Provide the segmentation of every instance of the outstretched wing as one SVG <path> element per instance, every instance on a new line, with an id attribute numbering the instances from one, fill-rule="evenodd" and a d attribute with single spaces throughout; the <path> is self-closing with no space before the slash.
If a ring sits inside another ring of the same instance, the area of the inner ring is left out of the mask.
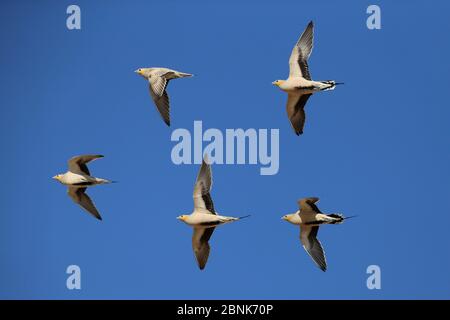
<path id="1" fill-rule="evenodd" d="M 169 97 L 166 91 L 168 81 L 164 77 L 156 76 L 152 76 L 149 80 L 149 88 L 150 94 L 164 122 L 170 127 L 170 108 Z"/>
<path id="2" fill-rule="evenodd" d="M 96 159 L 104 157 L 103 155 L 82 155 L 80 156 L 76 156 L 72 158 L 68 161 L 68 168 L 70 172 L 82 174 L 90 175 L 90 172 L 86 164 Z"/>
<path id="3" fill-rule="evenodd" d="M 213 202 L 210 193 L 211 188 L 212 184 L 212 175 L 210 166 L 204 159 L 197 178 L 194 188 L 193 196 L 194 202 L 194 207 L 199 208 L 206 209 L 213 214 L 216 214 L 215 211 Z"/>
<path id="4" fill-rule="evenodd" d="M 312 51 L 313 45 L 313 30 L 314 28 L 312 20 L 306 28 L 297 42 L 293 49 L 289 60 L 290 72 L 289 77 L 302 77 L 308 80 L 311 80 L 311 78 L 307 61 Z"/>
<path id="5" fill-rule="evenodd" d="M 306 117 L 304 108 L 309 98 L 312 94 L 289 94 L 287 103 L 286 108 L 289 120 L 296 134 L 298 135 L 302 134 L 305 122 Z"/>
<path id="6" fill-rule="evenodd" d="M 74 202 L 78 204 L 88 212 L 92 215 L 99 220 L 103 220 L 102 219 L 99 213 L 90 197 L 85 193 L 86 189 L 87 188 L 83 188 L 69 187 L 68 190 L 68 194 Z"/>
<path id="7" fill-rule="evenodd" d="M 305 198 L 298 201 L 298 203 L 300 210 L 301 213 L 307 212 L 320 213 L 322 213 L 321 212 L 315 203 L 319 201 L 319 198 L 315 197 L 308 197 L 310 198 Z"/>
<path id="8" fill-rule="evenodd" d="M 211 228 L 194 228 L 192 240 L 192 245 L 196 258 L 200 270 L 203 270 L 205 267 L 209 256 L 210 250 L 209 240 L 213 233 L 215 228 L 213 227 Z"/>
<path id="9" fill-rule="evenodd" d="M 327 265 L 325 256 L 323 248 L 320 242 L 317 238 L 319 227 L 317 226 L 310 226 L 300 225 L 300 239 L 303 246 L 306 251 L 310 256 L 315 263 L 322 271 L 326 271 Z"/>

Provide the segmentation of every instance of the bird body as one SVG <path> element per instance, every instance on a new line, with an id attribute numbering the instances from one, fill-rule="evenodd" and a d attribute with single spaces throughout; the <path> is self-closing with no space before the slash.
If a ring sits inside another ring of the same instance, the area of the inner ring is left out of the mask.
<path id="1" fill-rule="evenodd" d="M 161 67 L 153 67 L 149 68 L 141 68 L 136 71 L 145 78 L 148 79 L 152 77 L 152 76 L 156 77 L 157 76 L 162 76 L 167 80 L 175 79 L 177 78 L 190 77 L 193 75 L 191 74 L 177 71 L 172 69 Z M 138 71 L 141 70 L 141 72 Z"/>
<path id="2" fill-rule="evenodd" d="M 187 224 L 194 227 L 204 227 L 206 228 L 218 226 L 227 223 L 236 221 L 244 217 L 233 217 L 218 215 L 216 212 L 215 214 L 203 209 L 195 209 L 195 211 L 189 215 L 187 215 L 181 220 Z"/>
<path id="3" fill-rule="evenodd" d="M 239 217 L 232 217 L 219 215 L 215 210 L 213 202 L 210 193 L 212 182 L 212 175 L 210 166 L 204 158 L 194 187 L 193 197 L 194 201 L 194 209 L 191 214 L 178 216 L 177 218 L 192 227 L 193 227 L 192 246 L 200 271 L 205 268 L 210 252 L 210 248 L 209 241 L 214 231 L 217 226 L 236 221 L 249 216 Z"/>
<path id="4" fill-rule="evenodd" d="M 311 79 L 308 63 L 308 60 L 313 48 L 314 28 L 312 20 L 303 32 L 293 49 L 289 61 L 289 68 L 290 70 L 288 79 L 284 80 L 277 80 L 272 83 L 288 94 L 288 100 L 286 106 L 287 115 L 294 130 L 297 135 L 302 135 L 306 116 L 304 108 L 310 96 L 319 91 L 333 90 L 338 83 L 332 80 L 322 81 L 315 81 Z"/>
<path id="5" fill-rule="evenodd" d="M 305 198 L 298 201 L 300 210 L 292 214 L 288 214 L 282 217 L 282 219 L 291 223 L 292 224 L 300 226 L 300 239 L 303 246 L 306 251 L 311 257 L 315 263 L 322 271 L 326 271 L 327 265 L 324 251 L 320 242 L 317 237 L 319 226 L 323 224 L 341 224 L 346 218 L 339 214 L 323 214 L 315 204 L 320 199 L 315 197 Z"/>
<path id="6" fill-rule="evenodd" d="M 312 94 L 319 91 L 334 90 L 336 84 L 333 80 L 327 81 L 318 81 L 308 80 L 304 78 L 300 77 L 291 77 L 286 80 L 277 80 L 281 82 L 277 85 L 282 91 L 298 95 L 308 94 Z"/>
<path id="7" fill-rule="evenodd" d="M 169 97 L 166 90 L 168 84 L 170 80 L 179 78 L 190 77 L 192 76 L 192 74 L 181 72 L 167 68 L 155 67 L 150 68 L 138 68 L 135 72 L 145 78 L 149 83 L 149 88 L 150 94 L 157 108 L 165 123 L 170 127 L 170 108 Z"/>
<path id="8" fill-rule="evenodd" d="M 86 164 L 92 161 L 104 157 L 101 155 L 83 155 L 71 158 L 68 162 L 68 166 L 69 168 L 67 172 L 63 174 L 59 174 L 53 177 L 54 179 L 67 186 L 68 186 L 68 194 L 71 199 L 96 218 L 102 220 L 101 216 L 90 197 L 85 192 L 88 187 L 103 184 L 113 183 L 112 181 L 105 179 L 91 176 L 90 172 Z"/>
<path id="9" fill-rule="evenodd" d="M 72 186 L 92 186 L 100 184 L 104 184 L 111 183 L 112 181 L 105 179 L 94 177 L 84 174 L 75 173 L 68 171 L 66 173 L 58 175 L 54 178 L 56 179 L 60 182 L 65 185 Z"/>
<path id="10" fill-rule="evenodd" d="M 332 216 L 340 216 L 336 214 L 334 214 L 331 216 L 324 214 L 311 212 L 307 212 L 301 213 L 300 210 L 295 213 L 286 215 L 286 219 L 285 220 L 295 225 L 300 225 L 305 224 L 313 226 L 323 224 L 334 224 L 342 222 L 342 218 L 334 217 Z"/>

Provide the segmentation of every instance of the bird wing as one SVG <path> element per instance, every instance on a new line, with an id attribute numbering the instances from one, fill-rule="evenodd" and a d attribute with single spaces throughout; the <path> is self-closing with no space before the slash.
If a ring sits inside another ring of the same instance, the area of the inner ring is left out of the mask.
<path id="1" fill-rule="evenodd" d="M 148 80 L 151 88 L 155 95 L 160 96 L 158 97 L 162 96 L 167 87 L 168 81 L 164 75 L 168 72 L 161 73 L 163 72 L 156 72 L 152 73 Z"/>
<path id="2" fill-rule="evenodd" d="M 92 215 L 99 220 L 103 220 L 102 219 L 92 200 L 90 198 L 85 192 L 87 188 L 83 188 L 69 187 L 68 190 L 68 194 L 74 202 L 78 204 L 88 212 Z"/>
<path id="3" fill-rule="evenodd" d="M 308 198 L 300 199 L 298 202 L 299 207 L 300 209 L 300 213 L 307 212 L 321 213 L 321 212 L 315 203 L 319 201 L 319 198 L 315 197 L 310 197 Z"/>
<path id="4" fill-rule="evenodd" d="M 170 127 L 170 110 L 169 97 L 165 89 L 166 89 L 168 81 L 164 77 L 158 76 L 153 76 L 149 78 L 149 88 L 150 94 L 161 116 L 166 124 Z"/>
<path id="5" fill-rule="evenodd" d="M 320 242 L 317 238 L 319 227 L 317 226 L 310 226 L 300 225 L 300 239 L 303 246 L 306 251 L 310 256 L 318 267 L 323 271 L 326 271 L 327 265 L 325 256 L 323 248 Z"/>
<path id="6" fill-rule="evenodd" d="M 309 98 L 312 94 L 288 94 L 288 99 L 286 107 L 288 117 L 293 128 L 296 134 L 298 135 L 302 134 L 305 122 L 306 117 L 304 108 Z"/>
<path id="7" fill-rule="evenodd" d="M 212 174 L 210 165 L 204 159 L 201 166 L 194 188 L 193 196 L 194 202 L 194 207 L 197 208 L 207 209 L 211 213 L 216 215 L 214 206 L 210 192 L 212 185 Z"/>
<path id="8" fill-rule="evenodd" d="M 308 80 L 311 80 L 311 78 L 307 61 L 312 51 L 313 45 L 313 22 L 311 21 L 306 28 L 297 42 L 292 51 L 289 61 L 290 72 L 289 77 L 302 77 Z"/>
<path id="9" fill-rule="evenodd" d="M 68 162 L 69 171 L 75 173 L 79 173 L 83 174 L 90 175 L 90 172 L 86 164 L 96 159 L 104 157 L 103 155 L 83 155 L 79 156 L 76 156 L 70 159 Z"/>
<path id="10" fill-rule="evenodd" d="M 210 228 L 194 228 L 192 240 L 192 245 L 195 256 L 200 270 L 203 270 L 207 262 L 209 256 L 210 250 L 210 246 L 208 242 L 213 233 L 215 228 L 214 227 Z"/>

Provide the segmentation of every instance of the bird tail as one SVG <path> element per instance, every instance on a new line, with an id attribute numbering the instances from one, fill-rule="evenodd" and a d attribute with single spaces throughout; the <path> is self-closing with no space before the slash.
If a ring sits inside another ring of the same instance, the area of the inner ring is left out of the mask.
<path id="1" fill-rule="evenodd" d="M 187 77 L 191 77 L 194 75 L 192 74 L 180 72 L 178 72 L 178 76 L 181 78 Z"/>
<path id="2" fill-rule="evenodd" d="M 342 216 L 344 215 L 338 214 L 328 214 L 327 216 L 336 219 L 332 222 L 329 223 L 332 224 L 338 224 L 343 223 L 344 220 L 350 219 L 358 216 L 355 216 L 357 215 L 346 217 Z"/>
<path id="3" fill-rule="evenodd" d="M 332 220 L 334 221 L 328 222 L 331 224 L 339 224 L 343 222 L 345 218 L 344 217 L 343 215 L 339 214 L 328 214 L 327 216 L 334 219 Z"/>
<path id="4" fill-rule="evenodd" d="M 101 184 L 104 184 L 117 183 L 118 181 L 109 180 L 105 179 L 99 179 Z"/>
<path id="5" fill-rule="evenodd" d="M 229 223 L 234 222 L 251 216 L 249 215 L 245 215 L 247 216 L 235 217 L 224 217 L 220 220 L 222 224 L 223 223 Z"/>
<path id="6" fill-rule="evenodd" d="M 321 90 L 322 91 L 334 90 L 334 89 L 337 85 L 341 85 L 345 83 L 341 82 L 336 82 L 333 80 L 328 80 L 319 82 L 325 85 Z"/>

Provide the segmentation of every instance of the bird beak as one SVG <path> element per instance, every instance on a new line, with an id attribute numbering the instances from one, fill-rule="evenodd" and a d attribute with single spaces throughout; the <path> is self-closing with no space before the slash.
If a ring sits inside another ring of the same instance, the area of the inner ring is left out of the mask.
<path id="1" fill-rule="evenodd" d="M 176 217 L 177 220 L 182 220 L 181 216 L 177 216 L 179 217 Z"/>
<path id="2" fill-rule="evenodd" d="M 142 75 L 142 71 L 138 70 L 135 70 L 134 72 L 140 75 Z"/>
<path id="3" fill-rule="evenodd" d="M 282 220 L 286 220 L 286 217 L 282 216 L 284 217 L 281 217 Z"/>
<path id="4" fill-rule="evenodd" d="M 275 81 L 271 83 L 273 84 L 271 85 L 277 85 Z"/>
<path id="5" fill-rule="evenodd" d="M 52 179 L 59 180 L 59 178 L 56 174 L 56 176 L 53 176 Z"/>

